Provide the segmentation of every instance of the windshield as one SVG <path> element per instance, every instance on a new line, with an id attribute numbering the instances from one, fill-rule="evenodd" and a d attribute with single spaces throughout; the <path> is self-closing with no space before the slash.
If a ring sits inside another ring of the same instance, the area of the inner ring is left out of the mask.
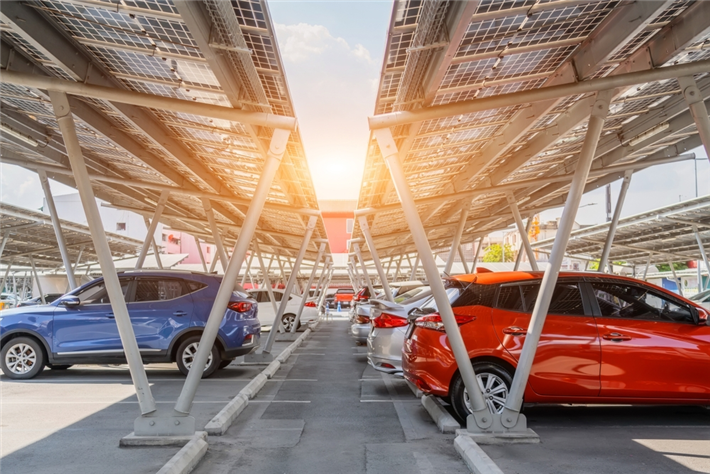
<path id="1" fill-rule="evenodd" d="M 408 291 L 399 295 L 394 298 L 394 303 L 402 303 L 408 300 L 413 298 L 423 292 L 429 289 L 428 287 L 420 287 Z"/>
<path id="2" fill-rule="evenodd" d="M 691 301 L 706 302 L 707 299 L 710 299 L 710 290 L 706 290 L 693 296 L 689 298 Z"/>

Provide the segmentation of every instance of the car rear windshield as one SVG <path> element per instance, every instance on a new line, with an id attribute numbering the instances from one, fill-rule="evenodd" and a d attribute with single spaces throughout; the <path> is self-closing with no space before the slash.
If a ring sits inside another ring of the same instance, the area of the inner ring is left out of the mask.
<path id="1" fill-rule="evenodd" d="M 451 304 L 452 308 L 468 306 L 483 306 L 492 307 L 496 291 L 496 285 L 484 285 L 453 280 L 444 280 L 444 285 Z M 426 304 L 422 306 L 422 309 L 430 308 L 439 311 L 433 297 Z"/>

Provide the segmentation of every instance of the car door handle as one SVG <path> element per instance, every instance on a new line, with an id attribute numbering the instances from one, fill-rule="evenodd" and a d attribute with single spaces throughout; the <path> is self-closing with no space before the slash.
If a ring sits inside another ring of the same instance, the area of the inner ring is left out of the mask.
<path id="1" fill-rule="evenodd" d="M 172 314 L 175 316 L 184 316 L 188 313 L 187 312 L 178 310 L 180 311 L 176 311 Z"/>
<path id="2" fill-rule="evenodd" d="M 503 329 L 502 332 L 507 335 L 520 336 L 526 335 L 526 330 L 520 327 L 512 326 L 514 327 L 508 327 Z"/>
<path id="3" fill-rule="evenodd" d="M 621 334 L 621 333 L 614 332 L 612 333 L 606 334 L 602 336 L 603 339 L 608 340 L 615 342 L 618 342 L 631 340 L 631 338 L 632 337 Z"/>
<path id="4" fill-rule="evenodd" d="M 114 319 L 115 317 L 113 313 L 108 313 L 105 315 L 109 318 Z"/>

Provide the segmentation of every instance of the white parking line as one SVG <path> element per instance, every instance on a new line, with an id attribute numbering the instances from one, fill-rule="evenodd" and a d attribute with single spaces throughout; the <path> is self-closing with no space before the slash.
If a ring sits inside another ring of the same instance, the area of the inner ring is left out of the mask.
<path id="1" fill-rule="evenodd" d="M 250 400 L 249 403 L 286 403 L 305 404 L 309 404 L 312 402 L 310 401 L 288 400 Z"/>

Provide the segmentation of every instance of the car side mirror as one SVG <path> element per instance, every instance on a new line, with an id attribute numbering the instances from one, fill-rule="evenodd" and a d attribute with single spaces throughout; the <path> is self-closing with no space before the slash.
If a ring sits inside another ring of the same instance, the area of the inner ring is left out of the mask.
<path id="1" fill-rule="evenodd" d="M 58 304 L 66 307 L 73 308 L 78 307 L 81 303 L 80 299 L 77 296 L 72 295 L 66 296 L 65 296 L 60 299 Z"/>
<path id="2" fill-rule="evenodd" d="M 698 315 L 698 324 L 701 325 L 710 325 L 710 319 L 708 313 L 708 311 L 704 309 L 697 308 L 696 310 Z"/>

